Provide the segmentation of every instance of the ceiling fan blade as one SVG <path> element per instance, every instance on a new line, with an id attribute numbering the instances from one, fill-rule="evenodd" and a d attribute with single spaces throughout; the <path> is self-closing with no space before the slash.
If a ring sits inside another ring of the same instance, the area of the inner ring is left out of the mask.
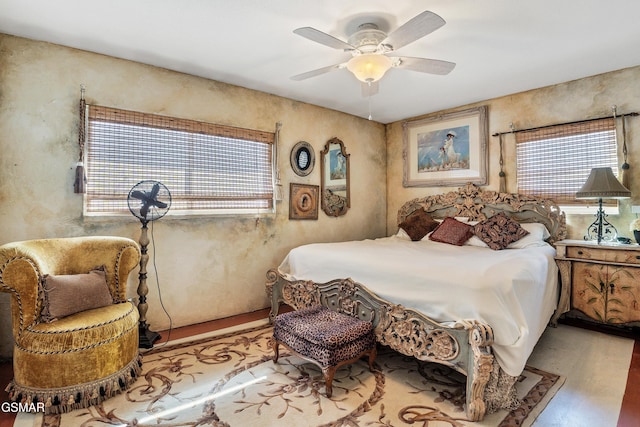
<path id="1" fill-rule="evenodd" d="M 373 96 L 379 92 L 379 83 L 380 82 L 377 81 L 373 82 L 362 82 L 361 86 L 362 94 L 363 97 Z"/>
<path id="2" fill-rule="evenodd" d="M 436 30 L 444 25 L 446 21 L 438 15 L 429 11 L 425 11 L 411 19 L 387 36 L 381 43 L 381 45 L 390 46 L 392 50 L 396 50 L 425 36 Z"/>
<path id="3" fill-rule="evenodd" d="M 454 69 L 456 65 L 455 63 L 441 60 L 423 58 L 407 57 L 393 57 L 393 59 L 397 59 L 394 63 L 394 67 L 420 72 L 439 75 L 445 75 L 450 73 Z"/>
<path id="4" fill-rule="evenodd" d="M 355 47 L 345 42 L 326 33 L 320 31 L 311 27 L 302 27 L 293 31 L 294 33 L 313 41 L 335 49 L 339 49 L 347 51 L 355 50 Z"/>
<path id="5" fill-rule="evenodd" d="M 325 67 L 299 74 L 291 77 L 292 80 L 300 81 L 323 74 L 339 69 L 344 68 L 344 64 L 337 64 Z"/>

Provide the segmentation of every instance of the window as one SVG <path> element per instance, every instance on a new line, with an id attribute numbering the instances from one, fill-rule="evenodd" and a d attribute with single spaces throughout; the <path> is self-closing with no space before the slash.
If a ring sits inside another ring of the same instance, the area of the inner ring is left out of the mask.
<path id="1" fill-rule="evenodd" d="M 130 214 L 127 203 L 127 196 L 132 186 L 143 180 L 156 180 L 162 182 L 172 193 L 172 205 L 169 214 L 178 215 L 188 214 L 253 213 L 273 212 L 274 205 L 273 182 L 273 161 L 272 157 L 275 133 L 264 132 L 98 106 L 88 105 L 87 110 L 86 155 L 86 188 L 84 211 L 86 215 L 109 215 Z"/>
<path id="2" fill-rule="evenodd" d="M 516 133 L 517 178 L 518 192 L 551 199 L 560 205 L 584 205 L 586 201 L 575 199 L 575 193 L 582 187 L 593 167 L 611 167 L 615 175 L 618 176 L 618 165 L 615 123 L 613 118 L 606 118 L 574 123 L 551 126 Z"/>

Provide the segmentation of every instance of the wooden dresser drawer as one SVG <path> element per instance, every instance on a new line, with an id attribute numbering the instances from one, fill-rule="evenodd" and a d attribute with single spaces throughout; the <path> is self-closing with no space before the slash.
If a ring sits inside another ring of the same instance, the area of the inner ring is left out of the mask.
<path id="1" fill-rule="evenodd" d="M 600 248 L 592 248 L 571 246 L 567 248 L 567 257 L 588 260 L 632 264 L 636 264 L 640 265 L 640 252 L 632 250 Z"/>

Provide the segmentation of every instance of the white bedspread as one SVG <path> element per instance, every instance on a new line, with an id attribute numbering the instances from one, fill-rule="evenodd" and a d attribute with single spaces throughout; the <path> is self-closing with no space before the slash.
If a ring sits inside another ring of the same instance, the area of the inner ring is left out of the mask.
<path id="1" fill-rule="evenodd" d="M 515 377 L 521 373 L 532 350 L 546 326 L 557 305 L 558 296 L 557 269 L 554 259 L 555 251 L 550 245 L 520 249 L 507 249 L 499 251 L 473 246 L 457 246 L 429 241 L 412 242 L 394 236 L 380 239 L 335 243 L 311 244 L 292 249 L 279 267 L 281 273 L 293 279 L 303 279 L 323 283 L 334 279 L 351 278 L 384 299 L 419 311 L 441 323 L 472 319 L 487 323 L 493 328 L 495 341 L 493 348 L 496 359 L 506 373 Z"/>

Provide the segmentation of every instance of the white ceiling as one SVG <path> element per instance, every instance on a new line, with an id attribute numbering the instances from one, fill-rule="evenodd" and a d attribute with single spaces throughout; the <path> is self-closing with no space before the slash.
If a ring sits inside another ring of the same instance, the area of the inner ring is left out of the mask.
<path id="1" fill-rule="evenodd" d="M 370 98 L 373 120 L 387 123 L 427 113 L 640 64 L 640 0 L 538 0 L 534 1 L 500 0 L 307 0 L 54 0 L 0 0 L 0 32 L 59 44 L 140 62 L 262 91 L 364 117 L 369 116 L 369 100 L 362 96 L 360 84 L 348 70 L 342 69 L 303 81 L 292 81 L 291 76 L 322 67 L 344 62 L 350 55 L 292 34 L 297 27 L 310 26 L 344 40 L 357 24 L 375 19 L 388 33 L 426 9 L 436 13 L 448 21 L 445 26 L 398 51 L 402 55 L 447 60 L 458 64 L 449 75 L 439 76 L 392 68 L 380 81 L 379 93 Z"/>

